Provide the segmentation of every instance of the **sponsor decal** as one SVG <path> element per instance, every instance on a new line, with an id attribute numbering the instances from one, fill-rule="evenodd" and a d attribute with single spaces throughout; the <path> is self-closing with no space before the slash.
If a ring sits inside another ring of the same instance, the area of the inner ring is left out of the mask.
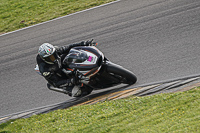
<path id="1" fill-rule="evenodd" d="M 52 49 L 49 49 L 48 48 L 47 53 L 52 51 L 50 50 Z"/>
<path id="2" fill-rule="evenodd" d="M 91 62 L 93 58 L 92 56 L 89 56 L 88 61 Z"/>

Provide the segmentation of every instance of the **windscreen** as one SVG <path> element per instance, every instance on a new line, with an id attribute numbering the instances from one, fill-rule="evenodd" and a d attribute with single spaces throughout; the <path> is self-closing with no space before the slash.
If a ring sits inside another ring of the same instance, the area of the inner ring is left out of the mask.
<path id="1" fill-rule="evenodd" d="M 69 53 L 64 60 L 64 62 L 68 64 L 68 65 L 72 63 L 81 63 L 87 60 L 88 58 L 87 53 L 81 50 L 79 50 L 71 49 Z"/>

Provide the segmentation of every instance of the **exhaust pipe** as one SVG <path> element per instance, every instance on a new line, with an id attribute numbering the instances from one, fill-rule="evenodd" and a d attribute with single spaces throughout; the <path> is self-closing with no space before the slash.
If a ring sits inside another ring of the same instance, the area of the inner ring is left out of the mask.
<path id="1" fill-rule="evenodd" d="M 66 94 L 69 94 L 69 91 L 65 90 L 65 89 L 53 87 L 52 85 L 48 84 L 47 85 L 48 89 L 58 92 Z"/>

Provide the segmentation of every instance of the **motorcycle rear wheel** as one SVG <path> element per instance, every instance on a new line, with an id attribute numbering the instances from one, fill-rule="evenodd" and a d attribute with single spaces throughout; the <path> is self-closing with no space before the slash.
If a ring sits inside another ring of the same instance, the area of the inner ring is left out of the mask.
<path id="1" fill-rule="evenodd" d="M 137 77 L 130 71 L 126 69 L 121 66 L 115 64 L 111 62 L 107 62 L 106 66 L 107 66 L 106 70 L 109 74 L 114 76 L 120 80 L 122 80 L 119 82 L 131 85 L 136 83 L 137 79 Z"/>

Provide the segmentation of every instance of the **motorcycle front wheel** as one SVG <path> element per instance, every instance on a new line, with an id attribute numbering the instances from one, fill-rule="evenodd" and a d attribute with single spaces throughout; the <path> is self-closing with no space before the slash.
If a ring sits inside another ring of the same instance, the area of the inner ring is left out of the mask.
<path id="1" fill-rule="evenodd" d="M 107 62 L 106 65 L 106 72 L 118 79 L 119 79 L 121 83 L 123 83 L 131 85 L 136 83 L 137 79 L 137 77 L 130 71 L 126 69 L 121 66 L 115 64 L 111 62 Z"/>

